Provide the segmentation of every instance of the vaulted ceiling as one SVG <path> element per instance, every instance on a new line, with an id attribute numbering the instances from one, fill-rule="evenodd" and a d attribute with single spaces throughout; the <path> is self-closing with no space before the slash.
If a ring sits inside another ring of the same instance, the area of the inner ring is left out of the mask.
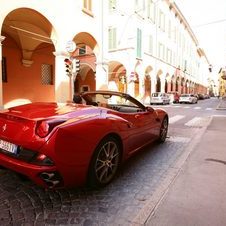
<path id="1" fill-rule="evenodd" d="M 33 10 L 25 8 L 21 8 L 13 11 L 8 14 L 5 19 L 3 24 L 2 33 L 7 35 L 11 37 L 17 44 L 18 48 L 20 48 L 22 52 L 23 60 L 25 63 L 31 61 L 32 55 L 35 50 L 40 44 L 45 43 L 50 45 L 54 44 L 51 38 L 52 34 L 52 25 L 44 16 Z"/>

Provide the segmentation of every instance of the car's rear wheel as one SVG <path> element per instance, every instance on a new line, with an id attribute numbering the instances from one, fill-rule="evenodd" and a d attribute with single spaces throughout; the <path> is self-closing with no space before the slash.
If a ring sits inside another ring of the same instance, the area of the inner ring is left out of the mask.
<path id="1" fill-rule="evenodd" d="M 120 162 L 121 153 L 120 146 L 117 140 L 113 137 L 108 137 L 104 139 L 103 139 L 97 147 L 94 153 L 89 169 L 88 182 L 89 186 L 94 187 L 102 187 L 108 184 L 112 181 L 116 174 L 119 168 Z"/>
<path id="2" fill-rule="evenodd" d="M 169 118 L 165 117 L 162 122 L 160 129 L 160 132 L 158 141 L 161 143 L 165 142 L 167 136 L 168 128 L 168 119 Z"/>

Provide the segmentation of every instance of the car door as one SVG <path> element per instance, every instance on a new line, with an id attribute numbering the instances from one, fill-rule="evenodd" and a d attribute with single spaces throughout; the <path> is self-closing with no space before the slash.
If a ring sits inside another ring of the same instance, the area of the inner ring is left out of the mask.
<path id="1" fill-rule="evenodd" d="M 135 151 L 139 148 L 150 142 L 151 142 L 156 139 L 159 133 L 159 123 L 156 112 L 154 110 L 150 111 L 146 111 L 138 112 L 134 113 L 126 114 L 122 117 L 126 118 L 130 123 L 130 125 L 128 131 L 129 138 L 128 139 L 128 149 L 131 153 Z"/>

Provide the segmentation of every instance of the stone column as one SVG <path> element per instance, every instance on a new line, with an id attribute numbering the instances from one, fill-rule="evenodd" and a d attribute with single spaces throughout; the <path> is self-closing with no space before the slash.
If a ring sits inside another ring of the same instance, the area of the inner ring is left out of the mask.
<path id="1" fill-rule="evenodd" d="M 0 36 L 0 109 L 3 109 L 3 92 L 2 77 L 2 40 L 3 42 L 5 38 L 4 36 Z"/>
<path id="2" fill-rule="evenodd" d="M 108 88 L 108 64 L 105 62 L 96 62 L 96 90 L 107 90 Z"/>
<path id="3" fill-rule="evenodd" d="M 171 81 L 169 81 L 171 80 L 167 81 L 167 92 L 170 92 L 172 88 L 171 85 Z"/>
<path id="4" fill-rule="evenodd" d="M 156 86 L 157 80 L 156 82 L 156 77 L 157 76 L 151 78 L 151 93 L 155 93 L 156 91 Z"/>
<path id="5" fill-rule="evenodd" d="M 144 103 L 145 93 L 145 77 L 144 76 L 140 76 L 139 79 L 139 100 L 143 103 Z"/>
<path id="6" fill-rule="evenodd" d="M 161 88 L 160 89 L 162 90 L 160 90 L 163 94 L 165 91 L 165 77 L 163 76 L 162 75 L 160 79 L 161 83 Z"/>
<path id="7" fill-rule="evenodd" d="M 66 70 L 65 66 L 64 59 L 69 57 L 67 52 L 63 51 L 58 51 L 53 53 L 55 56 L 55 98 L 56 102 L 64 103 L 70 101 L 72 101 L 72 96 L 73 92 L 72 91 L 71 78 L 66 74 Z"/>

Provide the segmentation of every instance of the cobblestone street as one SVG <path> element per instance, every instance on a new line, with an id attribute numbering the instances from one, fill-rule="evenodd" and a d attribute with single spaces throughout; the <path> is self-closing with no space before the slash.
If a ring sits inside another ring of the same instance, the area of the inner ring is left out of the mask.
<path id="1" fill-rule="evenodd" d="M 35 185 L 30 181 L 26 181 L 12 172 L 5 170 L 1 170 L 0 183 L 0 205 L 1 209 L 0 216 L 0 224 L 3 225 L 90 225 L 126 225 L 139 224 L 140 218 L 139 214 L 143 214 L 145 206 L 149 203 L 153 193 L 159 189 L 160 184 L 167 176 L 168 171 L 173 168 L 177 160 L 183 153 L 183 151 L 192 138 L 199 130 L 197 127 L 192 129 L 181 129 L 180 133 L 180 137 L 175 136 L 175 130 L 169 132 L 170 136 L 164 144 L 158 145 L 157 144 L 147 148 L 142 152 L 130 159 L 123 167 L 120 172 L 118 177 L 107 187 L 100 190 L 93 191 L 86 189 L 56 190 L 58 191 L 45 190 Z"/>

